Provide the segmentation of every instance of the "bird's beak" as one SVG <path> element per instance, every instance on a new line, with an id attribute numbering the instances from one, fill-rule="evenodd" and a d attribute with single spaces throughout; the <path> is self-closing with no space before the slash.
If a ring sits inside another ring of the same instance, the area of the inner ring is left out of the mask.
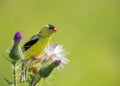
<path id="1" fill-rule="evenodd" d="M 55 33 L 58 31 L 55 27 L 53 30 L 54 34 Z"/>

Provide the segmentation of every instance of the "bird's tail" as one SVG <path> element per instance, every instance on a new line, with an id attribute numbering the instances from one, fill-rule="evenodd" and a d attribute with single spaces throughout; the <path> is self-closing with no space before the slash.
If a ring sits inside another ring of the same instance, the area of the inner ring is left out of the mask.
<path id="1" fill-rule="evenodd" d="M 21 83 L 22 82 L 26 81 L 26 63 L 24 61 L 22 64 L 22 71 L 20 79 Z"/>
<path id="2" fill-rule="evenodd" d="M 22 62 L 22 72 L 20 78 L 21 83 L 22 82 L 26 81 L 26 76 L 27 66 L 29 62 L 29 59 L 24 59 Z"/>

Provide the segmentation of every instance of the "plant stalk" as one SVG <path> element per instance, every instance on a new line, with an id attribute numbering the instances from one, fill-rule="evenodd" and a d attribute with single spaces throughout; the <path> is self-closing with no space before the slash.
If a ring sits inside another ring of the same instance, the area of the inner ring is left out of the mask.
<path id="1" fill-rule="evenodd" d="M 37 77 L 39 78 L 34 78 L 32 81 L 30 86 L 36 86 L 41 79 L 41 77 Z"/>
<path id="2" fill-rule="evenodd" d="M 13 72 L 14 82 L 14 86 L 17 86 L 16 77 L 16 63 L 13 63 Z"/>

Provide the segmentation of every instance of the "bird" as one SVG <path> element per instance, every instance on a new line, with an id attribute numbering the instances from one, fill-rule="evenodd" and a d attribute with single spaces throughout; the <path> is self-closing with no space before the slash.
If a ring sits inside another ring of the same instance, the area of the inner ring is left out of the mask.
<path id="1" fill-rule="evenodd" d="M 24 81 L 26 81 L 26 65 L 29 59 L 32 58 L 39 56 L 44 50 L 47 46 L 49 43 L 51 39 L 53 34 L 56 32 L 57 32 L 57 30 L 55 26 L 50 24 L 46 25 L 40 30 L 41 31 L 31 37 L 29 40 L 30 41 L 28 41 L 23 45 L 22 50 L 24 55 L 25 61 L 23 61 L 22 68 L 23 71 L 21 75 L 21 79 L 22 83 Z"/>

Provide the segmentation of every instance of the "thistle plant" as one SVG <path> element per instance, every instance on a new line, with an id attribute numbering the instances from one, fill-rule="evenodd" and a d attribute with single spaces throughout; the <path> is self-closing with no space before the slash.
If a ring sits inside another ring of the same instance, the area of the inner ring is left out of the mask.
<path id="1" fill-rule="evenodd" d="M 17 86 L 17 82 L 16 79 L 17 81 L 16 76 L 16 64 L 19 60 L 23 58 L 22 49 L 21 51 L 20 43 L 22 39 L 22 36 L 20 32 L 16 32 L 14 36 L 14 43 L 10 51 L 9 56 L 11 60 L 11 64 L 13 65 L 13 71 L 14 83 L 13 81 L 14 86 Z"/>
<path id="2" fill-rule="evenodd" d="M 11 49 L 10 48 L 9 54 L 9 58 L 11 63 L 13 67 L 13 79 L 12 84 L 8 84 L 13 86 L 17 86 L 21 84 L 22 84 L 22 86 L 25 84 L 25 86 L 36 86 L 40 86 L 41 80 L 42 79 L 48 78 L 52 73 L 54 70 L 55 69 L 60 67 L 63 66 L 63 65 L 68 63 L 69 61 L 66 57 L 65 59 L 66 54 L 67 54 L 63 48 L 63 46 L 58 44 L 54 44 L 50 45 L 50 43 L 39 56 L 31 58 L 28 65 L 25 66 L 27 66 L 26 73 L 27 75 L 25 83 L 21 82 L 20 79 L 21 74 L 23 71 L 22 69 L 21 71 L 22 63 L 24 60 L 24 53 L 22 51 L 20 44 L 22 41 L 22 36 L 20 32 L 16 32 L 13 39 L 14 41 L 14 42 Z M 27 82 L 27 85 L 26 84 Z"/>

